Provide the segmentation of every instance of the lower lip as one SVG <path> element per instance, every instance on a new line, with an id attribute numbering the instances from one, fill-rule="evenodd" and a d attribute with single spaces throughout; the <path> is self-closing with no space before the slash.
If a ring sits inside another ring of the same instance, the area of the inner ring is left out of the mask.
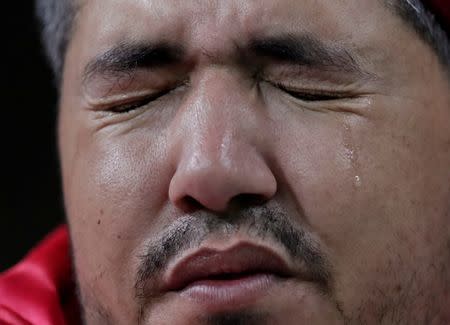
<path id="1" fill-rule="evenodd" d="M 232 309 L 236 307 L 248 305 L 263 297 L 270 289 L 274 285 L 281 279 L 271 274 L 255 274 L 229 280 L 203 280 L 195 282 L 180 291 L 180 295 L 202 305 L 209 309 Z"/>

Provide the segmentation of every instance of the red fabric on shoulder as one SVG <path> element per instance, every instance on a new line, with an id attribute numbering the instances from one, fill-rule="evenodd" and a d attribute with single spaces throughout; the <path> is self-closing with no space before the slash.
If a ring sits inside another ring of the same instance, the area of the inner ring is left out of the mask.
<path id="1" fill-rule="evenodd" d="M 0 325 L 66 325 L 79 323 L 79 319 L 66 319 L 68 314 L 79 315 L 78 311 L 74 312 L 73 308 L 78 308 L 72 304 L 75 300 L 73 276 L 69 248 L 69 240 L 66 226 L 62 226 L 53 232 L 26 256 L 24 260 L 9 270 L 0 275 Z"/>

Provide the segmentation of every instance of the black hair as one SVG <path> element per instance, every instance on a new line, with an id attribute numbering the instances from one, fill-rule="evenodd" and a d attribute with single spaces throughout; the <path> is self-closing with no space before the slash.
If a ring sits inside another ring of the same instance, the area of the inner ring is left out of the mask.
<path id="1" fill-rule="evenodd" d="M 35 0 L 35 11 L 41 25 L 41 36 L 47 58 L 53 71 L 56 84 L 58 88 L 61 81 L 65 55 L 71 36 L 76 13 L 75 0 Z"/>
<path id="2" fill-rule="evenodd" d="M 71 36 L 71 33 L 77 11 L 76 0 L 35 0 L 36 6 L 36 13 L 42 27 L 42 39 L 47 57 L 54 73 L 56 83 L 59 88 L 61 81 L 65 55 Z M 447 69 L 450 73 L 450 45 L 449 36 L 443 29 L 434 16 L 423 4 L 421 0 L 382 0 L 412 28 L 416 31 L 420 38 L 428 44 L 434 50 L 441 62 Z"/>

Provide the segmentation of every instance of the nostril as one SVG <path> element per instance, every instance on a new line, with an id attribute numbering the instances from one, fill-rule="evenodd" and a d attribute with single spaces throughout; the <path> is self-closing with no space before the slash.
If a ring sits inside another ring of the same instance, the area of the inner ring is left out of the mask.
<path id="1" fill-rule="evenodd" d="M 267 200 L 268 199 L 264 196 L 259 194 L 255 194 L 244 193 L 237 195 L 231 200 L 230 204 L 239 206 L 240 207 L 244 207 L 259 206 L 264 204 Z"/>
<path id="2" fill-rule="evenodd" d="M 192 213 L 199 210 L 204 209 L 203 205 L 197 200 L 191 196 L 187 195 L 180 200 L 179 205 L 180 208 L 187 213 Z"/>

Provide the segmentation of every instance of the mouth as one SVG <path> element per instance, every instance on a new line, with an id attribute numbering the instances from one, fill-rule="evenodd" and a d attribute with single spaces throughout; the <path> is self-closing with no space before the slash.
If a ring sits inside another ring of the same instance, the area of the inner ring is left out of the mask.
<path id="1" fill-rule="evenodd" d="M 269 249 L 251 244 L 240 244 L 225 250 L 207 249 L 202 249 L 182 259 L 169 271 L 164 283 L 164 291 L 174 293 L 211 309 L 232 308 L 236 306 L 242 306 L 254 302 L 269 292 L 271 287 L 280 283 L 293 275 L 287 264 L 278 254 Z"/>

